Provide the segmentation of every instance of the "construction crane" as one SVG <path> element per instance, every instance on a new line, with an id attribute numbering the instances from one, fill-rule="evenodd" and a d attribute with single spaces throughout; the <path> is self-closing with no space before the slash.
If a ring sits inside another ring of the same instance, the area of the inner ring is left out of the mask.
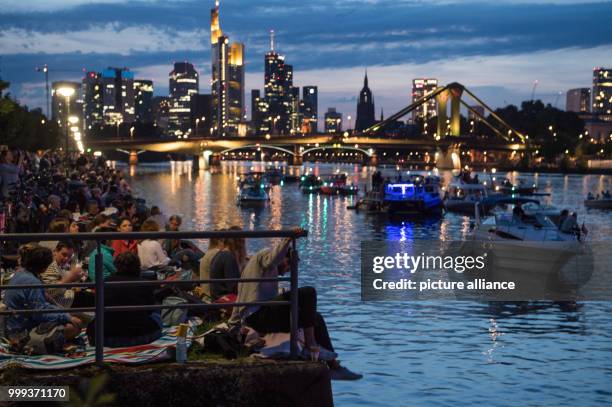
<path id="1" fill-rule="evenodd" d="M 532 89 L 531 96 L 530 100 L 533 102 L 534 101 L 535 93 L 538 84 L 538 80 L 534 80 Z"/>
<path id="2" fill-rule="evenodd" d="M 36 71 L 44 73 L 45 77 L 46 104 L 46 108 L 47 118 L 49 119 L 51 118 L 50 109 L 50 102 L 49 79 L 49 73 L 50 69 L 46 63 L 41 67 L 35 67 Z M 72 72 L 70 73 L 80 72 L 82 73 L 87 72 L 85 68 L 80 69 L 82 70 L 53 69 L 52 72 Z"/>

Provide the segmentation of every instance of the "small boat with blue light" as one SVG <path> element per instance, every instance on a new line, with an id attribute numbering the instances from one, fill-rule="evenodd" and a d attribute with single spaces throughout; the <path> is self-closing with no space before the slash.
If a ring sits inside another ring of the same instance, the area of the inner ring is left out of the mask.
<path id="1" fill-rule="evenodd" d="M 252 183 L 246 183 L 240 186 L 237 201 L 237 205 L 247 205 L 260 204 L 262 205 L 269 201 L 269 196 L 265 188 L 264 184 L 258 183 L 250 184 Z"/>
<path id="2" fill-rule="evenodd" d="M 427 178 L 417 177 L 410 181 L 398 183 L 392 183 L 385 185 L 383 202 L 383 206 L 387 208 L 388 215 L 415 214 L 422 214 L 441 213 L 442 206 L 438 184 L 434 182 L 429 182 Z"/>

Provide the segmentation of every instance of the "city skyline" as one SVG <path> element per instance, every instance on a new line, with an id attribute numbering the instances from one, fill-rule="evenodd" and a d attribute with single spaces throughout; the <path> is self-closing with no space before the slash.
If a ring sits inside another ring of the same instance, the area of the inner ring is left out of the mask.
<path id="1" fill-rule="evenodd" d="M 225 32 L 246 45 L 246 95 L 253 89 L 263 89 L 263 56 L 268 48 L 268 31 L 272 28 L 276 30 L 278 49 L 295 65 L 294 86 L 318 85 L 320 111 L 333 106 L 346 115 L 355 115 L 358 95 L 366 66 L 378 107 L 391 114 L 410 103 L 412 80 L 417 77 L 437 77 L 441 85 L 455 80 L 467 84 L 494 107 L 529 99 L 533 80 L 539 80 L 536 97 L 564 109 L 564 98 L 556 95 L 571 88 L 590 87 L 593 67 L 612 65 L 604 56 L 612 54 L 612 29 L 602 23 L 612 10 L 611 2 L 591 3 L 579 1 L 547 1 L 537 5 L 522 5 L 507 0 L 498 5 L 452 4 L 407 2 L 396 5 L 392 15 L 389 11 L 393 4 L 386 1 L 363 3 L 340 1 L 332 5 L 319 2 L 281 6 L 271 1 L 245 5 L 223 0 Z M 12 83 L 11 94 L 32 107 L 44 107 L 44 79 L 33 68 L 49 63 L 51 80 L 79 80 L 80 74 L 59 71 L 70 69 L 98 70 L 108 66 L 128 66 L 138 77 L 155 81 L 155 95 L 168 95 L 167 75 L 172 62 L 187 60 L 206 78 L 210 78 L 210 47 L 205 40 L 209 37 L 207 18 L 212 2 L 124 2 L 117 0 L 98 2 L 72 0 L 54 2 L 54 10 L 45 9 L 46 2 L 33 2 L 31 12 L 0 0 L 3 9 L 0 27 L 0 76 Z M 491 22 L 482 21 L 483 16 L 494 19 L 503 16 L 493 30 Z M 344 24 L 342 31 L 328 21 L 333 17 Z M 205 81 L 199 91 L 207 94 L 208 87 Z M 63 25 L 52 24 L 53 19 L 64 21 Z M 564 26 L 563 32 L 552 27 Z"/>

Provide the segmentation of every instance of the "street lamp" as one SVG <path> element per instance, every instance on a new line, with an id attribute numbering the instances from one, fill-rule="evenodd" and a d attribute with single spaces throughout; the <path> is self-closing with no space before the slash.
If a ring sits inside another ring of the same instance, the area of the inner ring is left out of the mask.
<path id="1" fill-rule="evenodd" d="M 70 112 L 70 99 L 75 93 L 75 89 L 71 87 L 61 87 L 57 89 L 57 93 L 64 97 L 66 101 L 66 111 L 65 132 L 65 145 L 66 155 L 68 152 L 69 140 L 68 127 L 68 123 Z"/>
<path id="2" fill-rule="evenodd" d="M 346 130 L 351 130 L 352 127 L 351 122 L 352 118 L 349 114 L 347 118 L 348 120 L 348 129 Z"/>
<path id="3" fill-rule="evenodd" d="M 198 135 L 198 128 L 200 120 L 200 118 L 196 118 L 195 123 L 195 136 L 197 139 Z"/>
<path id="4" fill-rule="evenodd" d="M 130 137 L 132 141 L 134 137 L 135 136 L 133 136 L 135 128 L 133 125 L 130 129 Z"/>

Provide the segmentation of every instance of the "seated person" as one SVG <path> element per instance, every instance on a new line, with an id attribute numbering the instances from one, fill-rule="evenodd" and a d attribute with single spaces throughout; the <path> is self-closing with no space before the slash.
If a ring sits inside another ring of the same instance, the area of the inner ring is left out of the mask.
<path id="1" fill-rule="evenodd" d="M 316 290 L 312 287 L 301 287 L 298 291 L 298 326 L 303 329 L 306 345 L 304 352 L 304 357 L 310 357 L 311 352 L 315 352 L 317 348 L 321 359 L 327 361 L 331 371 L 331 377 L 335 380 L 356 380 L 363 377 L 338 364 L 324 319 L 317 311 L 316 307 L 317 301 Z M 234 307 L 229 322 L 230 327 L 234 329 L 244 324 L 251 327 L 261 334 L 290 331 L 290 306 L 265 306 L 254 305 Z M 284 274 L 290 270 L 291 256 L 298 255 L 290 251 L 291 239 L 287 238 L 271 249 L 263 249 L 250 258 L 243 271 L 242 278 L 274 278 Z M 237 302 L 286 301 L 290 300 L 290 291 L 279 295 L 277 280 L 270 282 L 239 283 Z M 302 233 L 303 229 L 295 228 L 296 233 Z"/>
<path id="2" fill-rule="evenodd" d="M 170 258 L 169 258 L 158 240 L 150 239 L 145 239 L 138 243 L 138 254 L 140 261 L 142 270 L 146 270 L 154 267 L 167 266 L 170 262 Z M 141 232 L 159 232 L 159 226 L 154 220 L 148 219 L 141 226 Z"/>
<path id="3" fill-rule="evenodd" d="M 142 310 L 144 311 L 136 311 L 104 312 L 104 345 L 111 347 L 135 346 L 150 343 L 161 337 L 161 319 L 158 312 Z M 105 306 L 155 305 L 154 286 L 140 286 L 136 285 L 124 286 L 106 285 L 104 296 Z M 146 281 L 139 277 L 141 266 L 138 256 L 131 252 L 123 252 L 115 259 L 116 273 L 109 277 L 107 281 Z M 95 345 L 95 320 L 88 325 L 87 333 L 90 344 Z"/>
<path id="4" fill-rule="evenodd" d="M 212 261 L 216 256 L 219 252 L 223 246 L 223 239 L 217 238 L 210 238 L 208 248 L 205 255 L 201 258 L 199 268 L 199 276 L 201 280 L 206 280 L 211 278 L 211 265 Z M 212 298 L 211 291 L 211 285 L 207 283 L 202 283 L 200 286 L 202 292 L 207 298 Z"/>
<path id="5" fill-rule="evenodd" d="M 101 240 L 100 245 L 102 257 L 102 267 L 104 279 L 108 279 L 111 275 L 115 274 L 116 270 L 113 260 L 115 260 L 113 256 L 114 252 L 113 248 L 108 245 L 106 240 Z M 98 250 L 96 246 L 88 255 L 88 276 L 91 281 L 95 281 L 95 269 L 96 257 Z M 111 228 L 104 227 L 98 228 L 96 232 L 100 233 L 105 232 L 114 232 L 115 230 Z"/>
<path id="6" fill-rule="evenodd" d="M 122 239 L 120 240 L 112 240 L 111 246 L 114 250 L 114 257 L 116 257 L 120 254 L 127 251 L 137 254 L 138 252 L 137 242 L 134 240 L 126 240 Z M 119 221 L 118 232 L 129 233 L 133 231 L 133 225 L 131 219 L 126 217 L 127 218 L 123 218 Z"/>
<path id="7" fill-rule="evenodd" d="M 39 354 L 59 353 L 63 351 L 65 343 L 75 338 L 81 331 L 81 320 L 64 312 L 57 313 L 31 314 L 22 314 L 10 315 L 6 320 L 6 334 L 14 349 L 20 352 Z M 40 276 L 54 260 L 50 249 L 38 246 L 25 251 L 20 251 L 20 263 L 22 267 L 14 276 L 8 285 L 12 286 L 42 284 Z M 5 289 L 4 302 L 8 310 L 28 309 L 61 309 L 51 304 L 45 298 L 44 289 L 40 288 Z"/>
<path id="8" fill-rule="evenodd" d="M 40 276 L 41 280 L 46 284 L 61 284 L 78 282 L 84 275 L 83 271 L 80 266 L 69 266 L 75 251 L 74 245 L 68 241 L 59 241 L 53 251 L 53 261 L 49 266 Z M 74 298 L 74 291 L 64 288 L 50 288 L 46 290 L 47 296 L 52 303 L 63 308 L 71 308 Z"/>
<path id="9" fill-rule="evenodd" d="M 240 270 L 236 256 L 237 239 L 228 238 L 223 240 L 218 252 L 211 261 L 210 266 L 210 279 L 219 279 L 240 278 Z M 238 291 L 238 282 L 216 282 L 210 284 L 210 295 L 214 301 L 226 295 L 231 294 L 236 295 Z"/>
<path id="10" fill-rule="evenodd" d="M 199 261 L 203 254 L 197 246 L 188 240 L 174 239 L 168 239 L 163 242 L 163 248 L 167 255 L 171 258 L 173 263 L 180 264 L 183 269 L 196 270 L 198 267 Z M 182 223 L 182 218 L 178 215 L 171 215 L 165 228 L 167 231 L 176 232 L 180 231 L 180 227 Z"/>

